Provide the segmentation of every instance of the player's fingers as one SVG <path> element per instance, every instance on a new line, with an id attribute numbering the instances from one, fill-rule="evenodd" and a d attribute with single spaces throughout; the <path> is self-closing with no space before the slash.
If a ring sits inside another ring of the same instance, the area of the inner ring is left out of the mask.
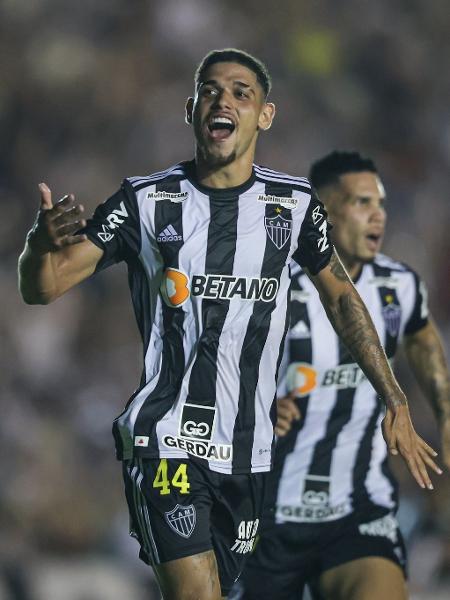
<path id="1" fill-rule="evenodd" d="M 301 415 L 300 411 L 295 400 L 295 396 L 286 396 L 286 397 L 278 399 L 277 404 L 277 408 L 279 412 L 281 408 L 285 412 L 290 414 L 291 418 L 296 419 L 300 419 Z"/>
<path id="2" fill-rule="evenodd" d="M 417 453 L 415 459 L 416 464 L 422 480 L 427 488 L 431 490 L 435 489 L 434 488 L 428 473 L 425 462 L 419 453 Z"/>
<path id="3" fill-rule="evenodd" d="M 430 455 L 435 457 L 439 454 L 430 446 L 419 436 L 417 436 L 419 441 L 419 443 L 422 449 Z"/>
<path id="4" fill-rule="evenodd" d="M 414 478 L 421 488 L 425 489 L 425 484 L 417 464 L 416 462 L 408 452 L 402 450 L 401 454 L 407 464 L 409 470 Z"/>
<path id="5" fill-rule="evenodd" d="M 82 242 L 87 240 L 88 239 L 86 235 L 84 234 L 78 234 L 80 235 L 71 236 L 67 236 L 64 240 L 64 245 L 74 245 Z"/>
<path id="6" fill-rule="evenodd" d="M 77 219 L 84 211 L 83 205 L 77 205 L 73 206 L 69 205 L 64 212 L 58 214 L 52 219 L 54 226 L 59 226 L 68 223 Z"/>
<path id="7" fill-rule="evenodd" d="M 39 187 L 40 193 L 40 209 L 43 210 L 50 210 L 53 206 L 51 196 L 51 191 L 45 183 L 40 183 L 38 187 Z"/>
<path id="8" fill-rule="evenodd" d="M 437 474 L 441 475 L 443 471 L 441 469 L 433 460 L 426 451 L 422 448 L 419 448 L 419 453 L 424 463 L 434 470 Z"/>
<path id="9" fill-rule="evenodd" d="M 60 227 L 56 231 L 58 237 L 62 238 L 71 235 L 75 233 L 87 225 L 85 220 L 80 220 L 72 223 L 66 224 Z"/>
<path id="10" fill-rule="evenodd" d="M 68 194 L 63 196 L 59 201 L 55 203 L 52 213 L 51 218 L 52 221 L 57 219 L 61 217 L 65 213 L 72 208 L 73 203 L 75 198 L 73 194 Z"/>

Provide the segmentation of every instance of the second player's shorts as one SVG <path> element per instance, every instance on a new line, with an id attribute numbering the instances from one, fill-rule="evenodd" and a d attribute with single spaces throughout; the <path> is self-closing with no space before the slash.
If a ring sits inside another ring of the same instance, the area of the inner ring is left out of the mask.
<path id="1" fill-rule="evenodd" d="M 141 543 L 140 558 L 148 564 L 155 565 L 204 552 L 213 548 L 217 559 L 222 595 L 226 595 L 242 570 L 245 560 L 253 550 L 262 506 L 267 473 L 230 475 L 217 473 L 207 469 L 196 461 L 173 459 L 132 459 L 123 462 L 123 471 L 126 495 L 130 513 L 130 533 Z"/>
<path id="2" fill-rule="evenodd" d="M 406 558 L 404 542 L 397 521 L 393 515 L 389 514 L 383 517 L 358 523 L 353 515 L 332 522 L 316 524 L 285 523 L 276 525 L 272 524 L 262 533 L 256 545 L 255 551 L 246 563 L 244 571 L 228 600 L 299 600 L 307 583 L 313 590 L 318 577 L 325 571 L 351 561 L 369 557 L 381 557 L 392 561 L 401 567 L 406 574 Z"/>

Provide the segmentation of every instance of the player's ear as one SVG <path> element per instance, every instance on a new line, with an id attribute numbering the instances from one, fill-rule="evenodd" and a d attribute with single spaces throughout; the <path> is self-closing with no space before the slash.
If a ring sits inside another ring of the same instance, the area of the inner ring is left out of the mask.
<path id="1" fill-rule="evenodd" d="M 276 111 L 275 104 L 270 102 L 266 102 L 263 106 L 258 120 L 258 129 L 263 130 L 267 130 L 271 127 Z"/>
<path id="2" fill-rule="evenodd" d="M 192 124 L 192 117 L 193 113 L 194 99 L 191 97 L 189 97 L 186 102 L 185 109 L 185 122 L 188 124 Z"/>

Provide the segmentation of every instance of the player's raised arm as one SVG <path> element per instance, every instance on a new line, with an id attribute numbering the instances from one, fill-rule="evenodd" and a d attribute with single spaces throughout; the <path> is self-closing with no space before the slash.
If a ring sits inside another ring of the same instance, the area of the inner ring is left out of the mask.
<path id="1" fill-rule="evenodd" d="M 101 249 L 87 239 L 86 235 L 75 233 L 87 224 L 82 215 L 84 210 L 82 205 L 76 204 L 73 194 L 66 195 L 53 206 L 50 189 L 43 182 L 39 187 L 41 196 L 40 207 L 35 223 L 27 236 L 24 249 L 19 258 L 18 270 L 19 278 L 19 287 L 23 300 L 29 304 L 48 304 L 60 296 L 69 289 L 93 273 L 103 253 Z"/>
<path id="2" fill-rule="evenodd" d="M 329 264 L 316 274 L 309 276 L 319 293 L 326 312 L 334 328 L 387 406 L 386 416 L 383 422 L 383 433 L 391 454 L 401 454 L 406 462 L 410 471 L 421 487 L 433 488 L 427 469 L 427 465 L 440 475 L 441 471 L 432 459 L 437 454 L 415 431 L 412 425 L 406 398 L 394 376 L 368 311 L 342 265 L 335 251 L 333 251 Z"/>
<path id="3" fill-rule="evenodd" d="M 404 343 L 405 352 L 409 363 L 420 386 L 427 399 L 433 407 L 441 433 L 441 439 L 443 458 L 446 466 L 450 470 L 450 376 L 445 357 L 443 346 L 437 328 L 431 318 L 426 325 L 412 334 L 405 336 Z"/>

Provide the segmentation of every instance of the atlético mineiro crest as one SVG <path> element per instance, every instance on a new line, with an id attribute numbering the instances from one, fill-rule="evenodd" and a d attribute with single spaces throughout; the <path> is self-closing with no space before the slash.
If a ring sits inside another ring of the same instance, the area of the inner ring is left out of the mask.
<path id="1" fill-rule="evenodd" d="M 193 505 L 185 506 L 177 504 L 173 510 L 165 513 L 165 519 L 174 532 L 183 537 L 188 538 L 192 535 L 196 522 L 196 510 Z"/>
<path id="2" fill-rule="evenodd" d="M 292 227 L 292 221 L 284 218 L 279 214 L 274 217 L 265 217 L 265 227 L 268 235 L 271 240 L 278 249 L 281 249 L 288 241 L 291 235 Z"/>
<path id="3" fill-rule="evenodd" d="M 391 337 L 395 337 L 398 335 L 400 327 L 401 317 L 401 308 L 398 304 L 390 303 L 383 307 L 382 312 L 386 327 L 387 330 Z"/>

